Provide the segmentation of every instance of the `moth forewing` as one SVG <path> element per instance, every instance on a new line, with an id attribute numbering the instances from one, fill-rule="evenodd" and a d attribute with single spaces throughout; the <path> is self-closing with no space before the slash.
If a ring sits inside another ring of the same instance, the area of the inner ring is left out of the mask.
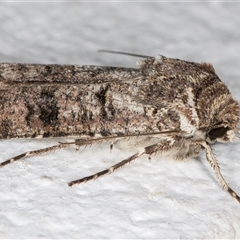
<path id="1" fill-rule="evenodd" d="M 239 201 L 239 197 L 228 185 L 220 173 L 220 169 L 209 145 L 217 141 L 228 142 L 236 138 L 236 131 L 239 120 L 239 105 L 232 97 L 227 87 L 217 76 L 211 64 L 189 62 L 177 59 L 166 58 L 160 55 L 156 57 L 149 57 L 139 62 L 137 69 L 129 68 L 90 66 L 64 65 L 16 64 L 6 63 L 0 64 L 0 104 L 1 108 L 0 125 L 0 139 L 12 138 L 67 137 L 74 136 L 80 138 L 71 142 L 62 142 L 57 145 L 42 149 L 21 154 L 0 164 L 2 166 L 23 158 L 46 153 L 67 147 L 73 144 L 79 147 L 85 146 L 104 141 L 113 142 L 118 139 L 125 138 L 133 139 L 137 142 L 141 137 L 145 146 L 137 153 L 103 171 L 69 183 L 70 186 L 93 179 L 115 170 L 143 155 L 151 155 L 155 153 L 163 153 L 174 159 L 181 160 L 197 156 L 201 150 L 206 150 L 207 159 L 215 171 L 222 185 L 234 197 Z"/>

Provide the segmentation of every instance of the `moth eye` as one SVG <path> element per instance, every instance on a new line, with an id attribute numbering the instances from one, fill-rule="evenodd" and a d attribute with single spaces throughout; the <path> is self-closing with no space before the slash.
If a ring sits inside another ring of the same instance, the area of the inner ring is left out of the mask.
<path id="1" fill-rule="evenodd" d="M 220 127 L 218 128 L 212 129 L 208 134 L 211 140 L 215 140 L 215 139 L 223 137 L 229 129 L 228 127 Z"/>

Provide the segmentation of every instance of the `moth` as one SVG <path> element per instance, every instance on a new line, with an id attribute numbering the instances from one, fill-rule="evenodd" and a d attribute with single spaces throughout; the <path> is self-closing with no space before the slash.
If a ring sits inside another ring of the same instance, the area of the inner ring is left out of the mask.
<path id="1" fill-rule="evenodd" d="M 142 150 L 107 169 L 87 177 L 69 182 L 70 186 L 91 180 L 112 172 L 143 155 L 162 154 L 177 160 L 181 160 L 195 157 L 202 151 L 206 151 L 206 158 L 215 172 L 222 186 L 240 203 L 240 197 L 230 188 L 220 172 L 220 168 L 211 148 L 212 144 L 216 142 L 230 142 L 239 138 L 240 108 L 238 102 L 233 99 L 227 86 L 220 80 L 211 64 L 190 62 L 158 55 L 154 57 L 135 55 L 144 58 L 138 62 L 138 68 L 105 67 L 101 66 L 53 65 L 8 63 L 0 63 L 0 139 L 19 138 L 77 137 L 69 142 L 59 142 L 59 144 L 42 149 L 26 152 L 0 163 L 0 167 L 24 158 L 43 154 L 73 145 L 78 147 L 85 146 L 106 141 L 113 142 L 118 139 L 140 137 L 145 139 L 145 145 Z M 153 144 L 149 139 L 154 140 Z"/>

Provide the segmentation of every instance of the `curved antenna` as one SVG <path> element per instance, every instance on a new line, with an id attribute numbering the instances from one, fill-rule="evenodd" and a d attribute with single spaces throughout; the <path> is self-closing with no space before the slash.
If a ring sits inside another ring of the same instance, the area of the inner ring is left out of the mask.
<path id="1" fill-rule="evenodd" d="M 119 51 L 104 50 L 98 50 L 98 52 L 103 52 L 117 54 L 126 55 L 135 57 L 148 58 L 152 56 L 139 55 L 139 54 L 130 53 Z"/>

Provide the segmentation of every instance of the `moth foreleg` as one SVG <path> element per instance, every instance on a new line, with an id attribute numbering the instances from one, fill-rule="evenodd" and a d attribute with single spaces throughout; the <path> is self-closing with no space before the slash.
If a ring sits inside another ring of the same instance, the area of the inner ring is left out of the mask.
<path id="1" fill-rule="evenodd" d="M 214 170 L 216 174 L 216 175 L 224 189 L 228 191 L 231 195 L 233 197 L 239 202 L 240 202 L 240 198 L 235 191 L 230 188 L 225 180 L 222 175 L 220 171 L 220 168 L 218 163 L 213 153 L 211 148 L 208 143 L 204 142 L 199 143 L 204 147 L 206 151 L 206 155 L 207 159 L 211 166 Z"/>

